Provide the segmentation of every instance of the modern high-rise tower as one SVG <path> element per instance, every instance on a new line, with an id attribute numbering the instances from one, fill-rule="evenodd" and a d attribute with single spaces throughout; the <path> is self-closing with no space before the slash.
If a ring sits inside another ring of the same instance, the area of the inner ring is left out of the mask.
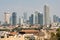
<path id="1" fill-rule="evenodd" d="M 14 27 L 17 23 L 17 19 L 16 12 L 13 12 L 12 15 L 12 25 L 14 25 Z"/>
<path id="2" fill-rule="evenodd" d="M 19 27 L 21 24 L 21 18 L 19 16 Z"/>
<path id="3" fill-rule="evenodd" d="M 53 22 L 56 22 L 54 23 L 59 22 L 59 17 L 55 15 L 53 15 Z"/>
<path id="4" fill-rule="evenodd" d="M 20 18 L 20 24 L 23 25 L 24 25 L 24 18 L 22 18 L 24 17 Z"/>
<path id="5" fill-rule="evenodd" d="M 12 16 L 10 16 L 10 25 L 12 25 Z"/>
<path id="6" fill-rule="evenodd" d="M 33 20 L 34 23 L 32 24 L 38 24 L 38 11 L 35 11 L 34 15 Z"/>
<path id="7" fill-rule="evenodd" d="M 5 12 L 4 15 L 5 15 L 5 19 L 3 20 L 5 20 L 5 24 L 10 24 L 10 13 Z"/>
<path id="8" fill-rule="evenodd" d="M 24 19 L 24 23 L 28 22 L 27 21 L 27 13 L 25 12 L 23 17 Z"/>
<path id="9" fill-rule="evenodd" d="M 50 23 L 50 17 L 49 14 L 50 16 L 49 11 L 49 6 L 48 5 L 44 5 L 44 19 L 45 25 L 51 24 Z"/>
<path id="10" fill-rule="evenodd" d="M 33 22 L 34 24 L 38 24 L 43 25 L 43 14 L 37 11 L 36 10 L 33 16 Z"/>
<path id="11" fill-rule="evenodd" d="M 1 26 L 1 22 L 0 20 L 0 24 Z"/>
<path id="12" fill-rule="evenodd" d="M 25 20 L 27 20 L 27 13 L 25 12 L 23 17 L 24 17 Z"/>
<path id="13" fill-rule="evenodd" d="M 59 24 L 60 22 L 60 17 L 59 19 Z"/>
<path id="14" fill-rule="evenodd" d="M 38 24 L 43 25 L 43 14 L 42 13 L 38 13 Z"/>
<path id="15" fill-rule="evenodd" d="M 29 21 L 32 26 L 33 24 L 33 14 L 31 14 L 30 18 L 29 16 Z"/>

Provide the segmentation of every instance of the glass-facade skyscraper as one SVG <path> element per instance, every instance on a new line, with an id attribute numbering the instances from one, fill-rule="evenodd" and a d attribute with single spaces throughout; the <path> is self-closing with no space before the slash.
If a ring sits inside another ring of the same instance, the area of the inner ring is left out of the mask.
<path id="1" fill-rule="evenodd" d="M 39 13 L 41 12 L 35 11 L 35 14 L 33 16 L 33 22 L 34 24 L 38 24 L 43 25 L 43 14 Z"/>
<path id="2" fill-rule="evenodd" d="M 38 24 L 38 11 L 35 11 L 34 16 L 33 20 L 34 18 L 33 22 L 34 20 L 34 24 Z"/>
<path id="3" fill-rule="evenodd" d="M 59 17 L 55 15 L 53 15 L 53 22 L 59 22 Z"/>
<path id="4" fill-rule="evenodd" d="M 1 22 L 0 20 L 0 24 L 1 26 Z"/>
<path id="5" fill-rule="evenodd" d="M 29 21 L 32 26 L 33 24 L 33 14 L 31 14 L 30 18 L 29 16 Z"/>
<path id="6" fill-rule="evenodd" d="M 38 24 L 43 25 L 43 14 L 39 13 L 38 14 Z"/>
<path id="7" fill-rule="evenodd" d="M 19 16 L 19 27 L 21 24 L 21 18 Z"/>
<path id="8" fill-rule="evenodd" d="M 24 16 L 24 20 L 27 20 L 27 13 L 25 11 L 23 18 Z"/>
<path id="9" fill-rule="evenodd" d="M 17 19 L 16 12 L 13 12 L 12 15 L 12 25 L 14 25 L 15 26 L 17 22 Z"/>
<path id="10" fill-rule="evenodd" d="M 24 23 L 27 23 L 27 13 L 25 11 L 23 15 L 25 15 L 23 17 L 24 19 Z"/>
<path id="11" fill-rule="evenodd" d="M 59 19 L 59 24 L 60 22 L 60 17 Z"/>

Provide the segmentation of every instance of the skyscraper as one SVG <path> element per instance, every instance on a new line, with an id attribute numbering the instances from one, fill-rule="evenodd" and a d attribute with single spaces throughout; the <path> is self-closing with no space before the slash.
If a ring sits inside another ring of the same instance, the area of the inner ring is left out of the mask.
<path id="1" fill-rule="evenodd" d="M 24 18 L 22 18 L 24 17 L 20 18 L 20 21 L 21 25 L 24 25 Z"/>
<path id="2" fill-rule="evenodd" d="M 38 24 L 43 25 L 43 14 L 42 13 L 38 13 Z"/>
<path id="3" fill-rule="evenodd" d="M 56 15 L 53 15 L 53 22 L 54 22 L 58 21 L 56 19 Z"/>
<path id="4" fill-rule="evenodd" d="M 36 10 L 33 16 L 33 22 L 34 24 L 38 24 L 43 25 L 43 14 L 37 11 Z"/>
<path id="5" fill-rule="evenodd" d="M 21 18 L 19 16 L 19 27 L 21 24 Z"/>
<path id="6" fill-rule="evenodd" d="M 24 15 L 24 19 L 27 20 L 27 13 L 25 11 Z"/>
<path id="7" fill-rule="evenodd" d="M 0 24 L 1 26 L 1 22 L 0 20 Z"/>
<path id="8" fill-rule="evenodd" d="M 35 11 L 33 19 L 34 23 L 34 24 L 38 24 L 38 11 Z"/>
<path id="9" fill-rule="evenodd" d="M 10 25 L 12 25 L 12 16 L 10 16 Z"/>
<path id="10" fill-rule="evenodd" d="M 44 5 L 44 15 L 45 25 L 51 24 L 50 23 L 50 17 L 49 14 L 50 16 L 49 11 L 49 7 L 46 5 Z"/>
<path id="11" fill-rule="evenodd" d="M 53 22 L 59 22 L 59 17 L 55 15 L 53 15 Z"/>
<path id="12" fill-rule="evenodd" d="M 60 17 L 59 19 L 59 24 L 60 22 Z"/>
<path id="13" fill-rule="evenodd" d="M 32 26 L 33 24 L 33 14 L 31 14 L 30 18 L 29 16 L 29 21 Z"/>
<path id="14" fill-rule="evenodd" d="M 6 12 L 3 14 L 5 15 L 5 19 L 3 20 L 5 20 L 5 24 L 10 24 L 10 14 Z"/>
<path id="15" fill-rule="evenodd" d="M 28 22 L 27 21 L 27 13 L 25 12 L 23 17 L 24 19 L 24 23 Z"/>
<path id="16" fill-rule="evenodd" d="M 17 19 L 16 12 L 13 12 L 12 15 L 12 25 L 14 25 L 14 27 L 17 23 Z"/>

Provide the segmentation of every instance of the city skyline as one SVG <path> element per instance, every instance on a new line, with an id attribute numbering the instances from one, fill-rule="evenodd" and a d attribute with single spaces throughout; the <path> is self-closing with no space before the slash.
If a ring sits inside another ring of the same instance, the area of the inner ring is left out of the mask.
<path id="1" fill-rule="evenodd" d="M 60 40 L 60 16 L 59 12 L 60 14 L 60 8 L 59 10 L 60 7 L 59 2 L 60 4 L 60 0 L 0 0 L 0 40 Z"/>
<path id="2" fill-rule="evenodd" d="M 50 1 L 52 0 L 41 0 L 43 1 L 39 0 L 31 0 L 33 1 L 29 0 L 30 1 L 26 0 L 0 0 L 0 18 L 1 18 L 0 21 L 4 21 L 4 16 L 4 12 L 8 12 L 12 14 L 12 12 L 16 12 L 18 17 L 22 15 L 23 17 L 23 13 L 26 12 L 27 12 L 28 17 L 29 17 L 31 13 L 32 14 L 36 11 L 38 11 L 44 13 L 44 9 L 43 11 L 44 7 L 44 5 L 47 4 L 48 4 L 48 5 L 50 8 L 50 15 L 52 18 L 54 14 L 58 15 L 58 17 L 60 12 L 59 9 L 60 11 L 59 7 L 60 7 L 59 3 L 60 1 L 58 0 Z M 1 17 L 2 15 L 3 17 Z"/>

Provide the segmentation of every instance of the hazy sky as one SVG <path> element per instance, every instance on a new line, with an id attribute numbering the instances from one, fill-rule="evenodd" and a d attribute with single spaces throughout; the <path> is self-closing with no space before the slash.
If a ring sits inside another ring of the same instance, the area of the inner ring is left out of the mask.
<path id="1" fill-rule="evenodd" d="M 52 19 L 52 15 L 55 14 L 58 16 L 60 16 L 60 0 L 0 0 L 0 21 L 4 21 L 4 12 L 10 12 L 8 13 L 16 12 L 17 14 L 17 16 L 22 16 L 24 12 L 27 12 L 28 16 L 30 16 L 30 14 L 34 13 L 34 11 L 38 10 L 40 12 L 45 13 L 43 11 L 45 10 L 43 9 L 45 4 L 48 4 L 50 9 L 50 15 Z"/>

